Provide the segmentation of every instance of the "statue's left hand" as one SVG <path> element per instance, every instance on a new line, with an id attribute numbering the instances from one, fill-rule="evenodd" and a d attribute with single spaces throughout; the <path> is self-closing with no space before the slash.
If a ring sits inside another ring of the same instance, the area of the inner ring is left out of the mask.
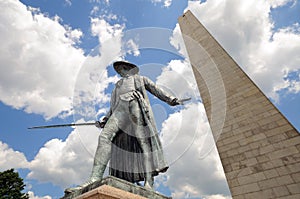
<path id="1" fill-rule="evenodd" d="M 181 104 L 178 99 L 179 98 L 174 98 L 169 104 L 172 106 L 180 105 Z"/>
<path id="2" fill-rule="evenodd" d="M 178 98 L 175 98 L 169 103 L 171 106 L 182 105 L 184 104 L 184 102 L 191 100 L 191 98 L 187 98 L 181 99 L 179 100 Z"/>
<path id="3" fill-rule="evenodd" d="M 100 123 L 100 121 L 96 121 L 95 126 L 98 128 L 104 128 L 105 125 L 108 119 L 107 117 L 104 117 Z"/>

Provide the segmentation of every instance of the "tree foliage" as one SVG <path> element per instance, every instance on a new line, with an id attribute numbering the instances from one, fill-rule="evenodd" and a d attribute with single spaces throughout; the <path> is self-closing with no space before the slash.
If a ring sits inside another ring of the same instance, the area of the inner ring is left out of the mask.
<path id="1" fill-rule="evenodd" d="M 22 189 L 23 191 L 25 187 L 25 185 L 22 178 L 20 178 L 18 172 L 15 172 L 14 169 L 9 169 L 0 173 L 0 198 L 3 199 L 27 199 L 29 198 L 28 194 L 22 193 Z"/>

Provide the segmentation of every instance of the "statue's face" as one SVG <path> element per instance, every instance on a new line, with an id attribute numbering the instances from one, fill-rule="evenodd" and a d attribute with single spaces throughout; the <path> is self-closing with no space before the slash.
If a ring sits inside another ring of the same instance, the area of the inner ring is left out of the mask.
<path id="1" fill-rule="evenodd" d="M 127 76 L 129 73 L 129 71 L 125 69 L 124 68 L 126 67 L 122 68 L 121 69 L 119 72 L 120 76 L 123 77 Z"/>

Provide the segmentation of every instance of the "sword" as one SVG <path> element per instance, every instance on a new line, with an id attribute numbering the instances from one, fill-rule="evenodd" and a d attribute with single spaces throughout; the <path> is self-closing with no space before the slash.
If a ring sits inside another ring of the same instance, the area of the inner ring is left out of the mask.
<path id="1" fill-rule="evenodd" d="M 92 122 L 90 123 L 78 123 L 62 124 L 55 125 L 39 126 L 30 127 L 27 129 L 37 129 L 52 128 L 58 128 L 63 127 L 78 126 L 84 126 L 93 125 L 97 125 L 95 124 L 99 122 Z"/>
<path id="2" fill-rule="evenodd" d="M 37 129 L 54 128 L 66 127 L 75 126 L 83 126 L 94 125 L 99 124 L 100 126 L 101 122 L 92 122 L 90 123 L 78 123 L 62 124 L 55 125 L 39 126 L 30 127 L 27 129 Z M 185 102 L 191 100 L 191 98 L 184 98 L 186 99 L 182 99 L 178 100 L 178 103 L 182 105 Z M 101 128 L 103 128 L 102 126 Z"/>

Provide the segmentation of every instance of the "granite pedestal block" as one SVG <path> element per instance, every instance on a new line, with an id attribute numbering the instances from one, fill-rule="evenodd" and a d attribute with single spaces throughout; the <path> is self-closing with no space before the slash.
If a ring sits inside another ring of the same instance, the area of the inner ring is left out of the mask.
<path id="1" fill-rule="evenodd" d="M 145 188 L 126 181 L 112 176 L 108 176 L 101 181 L 97 181 L 82 190 L 68 194 L 60 199 L 144 199 L 148 198 L 155 199 L 171 199 L 171 197 L 168 197 L 154 191 L 155 190 L 150 190 Z"/>

